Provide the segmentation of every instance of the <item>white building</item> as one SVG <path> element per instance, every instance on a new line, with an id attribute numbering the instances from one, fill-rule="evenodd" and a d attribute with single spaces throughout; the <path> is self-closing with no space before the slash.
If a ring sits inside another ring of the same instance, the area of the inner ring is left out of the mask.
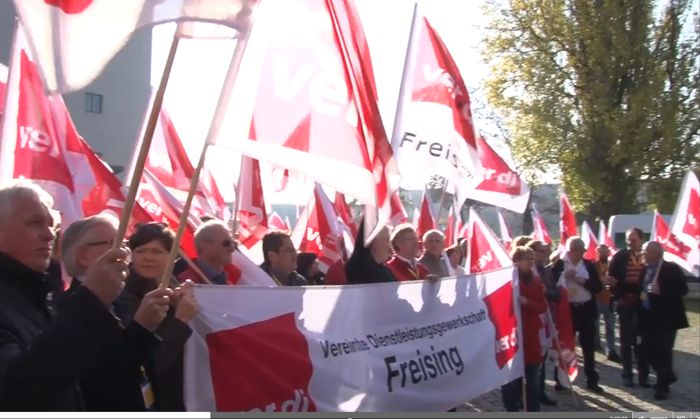
<path id="1" fill-rule="evenodd" d="M 151 41 L 151 29 L 139 31 L 117 55 L 98 78 L 85 89 L 63 96 L 79 132 L 102 157 L 118 171 L 123 167 L 127 166 L 132 154 L 136 138 L 140 132 L 143 118 L 150 95 Z M 9 0 L 0 0 L 0 62 L 8 65 L 16 15 L 13 2 Z"/>

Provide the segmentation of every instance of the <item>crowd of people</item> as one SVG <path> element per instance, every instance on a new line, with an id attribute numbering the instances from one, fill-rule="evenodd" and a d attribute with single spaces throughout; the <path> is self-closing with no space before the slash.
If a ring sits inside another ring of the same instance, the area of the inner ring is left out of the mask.
<path id="1" fill-rule="evenodd" d="M 118 221 L 109 215 L 97 215 L 74 222 L 59 233 L 51 215 L 52 197 L 32 182 L 22 181 L 0 190 L 0 410 L 93 411 L 183 411 L 183 349 L 192 332 L 188 323 L 199 310 L 193 291 L 193 283 L 235 284 L 241 274 L 230 258 L 237 245 L 229 226 L 217 219 L 206 219 L 194 234 L 197 257 L 191 260 L 185 257 L 176 261 L 169 285 L 160 284 L 174 240 L 174 232 L 162 222 L 137 225 L 123 246 L 115 246 Z M 643 243 L 640 229 L 627 231 L 628 248 L 616 253 L 608 263 L 609 249 L 600 245 L 596 263 L 582 259 L 586 247 L 579 237 L 569 239 L 562 257 L 547 245 L 524 235 L 513 242 L 512 259 L 518 273 L 525 367 L 525 385 L 518 379 L 501 387 L 505 409 L 538 411 L 540 404 L 556 404 L 544 391 L 546 355 L 540 345 L 541 316 L 567 292 L 572 322 L 583 352 L 587 389 L 602 393 L 595 364 L 599 314 L 604 315 L 608 359 L 618 361 L 614 335 L 615 310 L 619 316 L 623 385 L 633 386 L 633 361 L 637 362 L 638 384 L 648 388 L 650 365 L 656 371 L 655 398 L 666 399 L 676 377 L 672 363 L 672 350 L 677 329 L 688 326 L 681 297 L 688 291 L 683 272 L 677 265 L 663 260 L 663 248 L 656 242 Z M 288 232 L 271 231 L 262 239 L 263 269 L 280 286 L 353 284 L 436 279 L 463 274 L 467 242 L 447 243 L 441 230 L 430 230 L 420 237 L 409 223 L 381 230 L 369 244 L 364 242 L 364 225 L 361 221 L 353 253 L 331 265 L 324 276 L 319 267 L 318 254 L 298 253 Z M 65 287 L 62 270 L 72 279 Z"/>

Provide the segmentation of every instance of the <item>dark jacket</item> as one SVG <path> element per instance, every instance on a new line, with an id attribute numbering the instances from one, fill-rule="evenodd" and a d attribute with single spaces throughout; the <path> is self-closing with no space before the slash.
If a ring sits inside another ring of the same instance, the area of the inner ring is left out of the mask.
<path id="1" fill-rule="evenodd" d="M 582 259 L 585 267 L 588 272 L 589 276 L 588 280 L 582 286 L 589 291 L 592 297 L 593 297 L 603 289 L 602 283 L 596 267 L 592 262 Z M 558 282 L 560 276 L 564 270 L 565 263 L 563 259 L 556 262 L 552 265 L 552 281 Z M 595 303 L 595 298 L 591 298 L 590 302 Z"/>
<path id="2" fill-rule="evenodd" d="M 348 284 L 360 284 L 390 282 L 395 282 L 396 280 L 388 267 L 375 261 L 369 250 L 364 244 L 364 220 L 359 226 L 354 248 L 352 253 L 345 265 L 345 271 Z"/>
<path id="3" fill-rule="evenodd" d="M 183 352 L 185 343 L 192 333 L 191 328 L 185 323 L 174 317 L 175 310 L 171 307 L 166 316 L 154 333 L 163 341 L 145 362 L 146 374 L 151 384 L 155 398 L 154 408 L 158 411 L 185 411 L 183 395 Z M 158 285 L 157 281 L 152 280 L 141 277 L 131 270 L 126 280 L 125 288 L 115 304 L 115 310 L 118 317 L 126 324 L 132 321 L 133 317 L 145 294 L 155 289 Z"/>
<path id="4" fill-rule="evenodd" d="M 646 294 L 646 298 L 649 298 L 650 309 L 646 309 L 640 304 L 639 329 L 649 328 L 656 329 L 670 329 L 675 330 L 685 328 L 689 326 L 682 297 L 688 293 L 687 280 L 681 267 L 675 263 L 662 260 L 658 274 L 659 295 L 651 294 Z M 638 293 L 644 292 L 644 281 L 647 270 L 646 266 L 641 274 Z"/>
<path id="5" fill-rule="evenodd" d="M 88 375 L 80 380 L 80 385 L 84 399 L 85 409 L 89 411 L 146 411 L 141 387 L 144 377 L 142 367 L 152 355 L 161 341 L 155 334 L 147 330 L 143 326 L 132 320 L 126 326 L 121 322 L 121 337 L 118 342 L 103 354 L 98 364 L 88 372 Z M 56 305 L 58 311 L 64 310 L 67 298 L 82 284 L 79 279 L 73 279 L 70 287 Z"/>
<path id="6" fill-rule="evenodd" d="M 278 278 L 271 273 L 271 268 L 269 263 L 265 262 L 259 266 L 264 271 L 274 279 L 281 281 L 281 285 L 286 286 L 305 286 L 310 285 L 306 278 L 297 272 L 295 271 L 292 272 L 284 278 Z"/>
<path id="7" fill-rule="evenodd" d="M 33 271 L 5 254 L 0 253 L 0 411 L 77 411 L 84 410 L 83 398 L 77 381 L 85 377 L 98 363 L 103 354 L 120 340 L 121 330 L 116 319 L 94 294 L 80 285 L 66 300 L 65 308 L 54 315 L 52 308 L 47 306 L 47 294 L 49 290 L 44 274 Z"/>

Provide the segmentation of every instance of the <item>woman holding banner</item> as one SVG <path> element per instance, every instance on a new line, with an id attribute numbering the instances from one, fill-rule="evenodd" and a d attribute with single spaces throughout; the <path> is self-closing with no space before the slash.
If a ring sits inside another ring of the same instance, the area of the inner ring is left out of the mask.
<path id="1" fill-rule="evenodd" d="M 162 341 L 150 360 L 144 364 L 147 381 L 142 384 L 142 391 L 147 407 L 150 403 L 155 411 L 184 411 L 183 390 L 183 348 L 192 331 L 188 323 L 196 314 L 198 310 L 193 294 L 193 283 L 189 280 L 182 286 L 178 286 L 174 277 L 171 282 L 171 288 L 175 289 L 174 301 L 165 318 L 154 332 Z M 115 310 L 120 318 L 126 322 L 132 318 L 145 294 L 157 288 L 166 266 L 170 249 L 174 241 L 174 232 L 164 224 L 153 222 L 139 225 L 128 241 L 128 246 L 131 250 L 132 261 L 122 294 L 115 304 Z"/>
<path id="2" fill-rule="evenodd" d="M 539 370 L 542 360 L 539 332 L 542 327 L 540 316 L 547 310 L 547 303 L 545 297 L 545 288 L 540 278 L 534 274 L 533 267 L 535 260 L 535 255 L 532 249 L 522 246 L 517 246 L 512 253 L 512 258 L 517 270 L 519 281 L 521 318 L 522 322 L 522 335 L 524 351 L 525 375 L 525 411 L 540 411 Z M 519 378 L 501 387 L 503 403 L 506 411 L 518 411 L 518 403 L 521 396 L 522 378 Z"/>

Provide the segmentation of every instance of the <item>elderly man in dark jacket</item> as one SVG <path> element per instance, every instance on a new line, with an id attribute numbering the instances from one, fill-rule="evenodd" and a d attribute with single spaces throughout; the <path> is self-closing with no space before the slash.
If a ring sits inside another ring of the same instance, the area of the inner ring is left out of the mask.
<path id="1" fill-rule="evenodd" d="M 662 260 L 664 251 L 660 243 L 652 241 L 644 245 L 643 252 L 646 265 L 640 276 L 640 289 L 639 329 L 642 339 L 639 352 L 640 356 L 639 369 L 640 381 L 646 382 L 649 372 L 649 365 L 653 366 L 657 374 L 654 397 L 658 400 L 663 400 L 668 398 L 670 390 L 670 384 L 675 381 L 672 362 L 672 352 L 677 330 L 689 326 L 682 297 L 688 293 L 688 289 L 686 279 L 682 269 L 675 263 Z"/>
<path id="2" fill-rule="evenodd" d="M 94 263 L 85 275 L 83 283 L 65 301 L 65 309 L 55 315 L 47 302 L 48 289 L 44 272 L 49 264 L 54 236 L 52 218 L 48 210 L 52 206 L 51 197 L 39 187 L 29 182 L 21 182 L 0 190 L 0 411 L 83 411 L 84 406 L 78 380 L 96 365 L 103 353 L 118 341 L 121 331 L 117 321 L 107 308 L 122 290 L 128 251 L 120 249 L 108 251 Z"/>

